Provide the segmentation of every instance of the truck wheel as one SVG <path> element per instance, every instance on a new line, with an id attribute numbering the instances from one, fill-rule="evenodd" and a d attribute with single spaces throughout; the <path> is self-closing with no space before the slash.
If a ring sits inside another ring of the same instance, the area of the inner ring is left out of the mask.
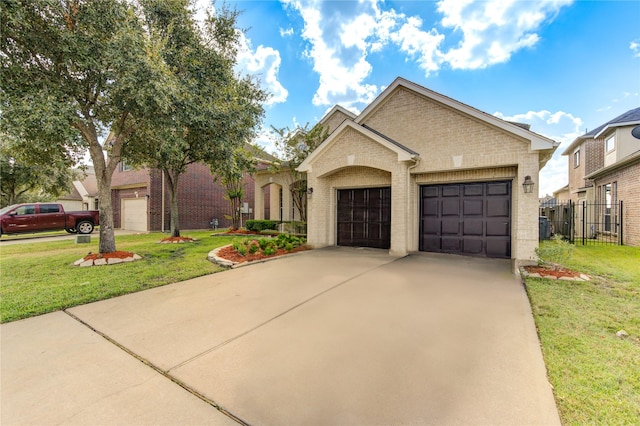
<path id="1" fill-rule="evenodd" d="M 76 233 L 76 229 L 74 228 L 66 228 L 66 230 L 65 228 L 66 232 L 71 233 Z"/>
<path id="2" fill-rule="evenodd" d="M 94 228 L 94 226 L 92 222 L 88 221 L 84 220 L 86 221 L 82 221 L 77 224 L 76 229 L 78 234 L 89 234 L 93 232 Z"/>

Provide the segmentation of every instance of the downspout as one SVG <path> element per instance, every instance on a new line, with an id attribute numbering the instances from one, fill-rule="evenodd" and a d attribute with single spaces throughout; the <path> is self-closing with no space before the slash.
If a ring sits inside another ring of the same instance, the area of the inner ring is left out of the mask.
<path id="1" fill-rule="evenodd" d="M 161 232 L 164 233 L 165 231 L 165 179 L 164 172 L 165 171 L 161 170 L 161 204 L 162 202 L 161 209 Z"/>
<path id="2" fill-rule="evenodd" d="M 412 213 L 411 204 L 412 201 L 410 196 L 411 180 L 411 171 L 419 165 L 420 161 L 420 157 L 415 155 L 412 159 L 414 164 L 407 167 L 407 180 L 406 184 L 407 192 L 407 197 L 406 220 L 407 225 L 406 233 L 406 244 L 409 245 L 410 239 L 413 238 L 411 230 L 413 226 L 409 226 Z"/>

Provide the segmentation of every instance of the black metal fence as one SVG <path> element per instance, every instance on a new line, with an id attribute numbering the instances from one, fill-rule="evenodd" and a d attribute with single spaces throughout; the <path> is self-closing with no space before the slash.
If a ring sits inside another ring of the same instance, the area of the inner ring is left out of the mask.
<path id="1" fill-rule="evenodd" d="M 577 203 L 571 201 L 553 206 L 545 206 L 540 209 L 540 239 L 546 239 L 556 235 L 574 244 L 591 245 L 623 245 L 624 235 L 623 201 L 601 203 L 582 201 Z"/>

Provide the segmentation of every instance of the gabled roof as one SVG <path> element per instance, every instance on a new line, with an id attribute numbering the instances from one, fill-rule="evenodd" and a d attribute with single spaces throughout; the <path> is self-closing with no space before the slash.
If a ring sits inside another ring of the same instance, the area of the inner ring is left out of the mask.
<path id="1" fill-rule="evenodd" d="M 598 138 L 608 130 L 612 128 L 634 125 L 640 124 L 640 107 L 628 111 L 584 134 L 575 139 L 561 155 L 570 155 L 576 146 L 585 139 Z"/>
<path id="2" fill-rule="evenodd" d="M 531 131 L 519 124 L 515 124 L 501 119 L 424 87 L 400 77 L 399 77 L 388 87 L 369 105 L 353 120 L 358 124 L 363 122 L 391 94 L 399 87 L 405 88 L 465 114 L 485 122 L 530 141 L 532 151 L 554 149 L 560 145 L 560 143 Z"/>
<path id="3" fill-rule="evenodd" d="M 419 155 L 418 153 L 387 137 L 367 126 L 357 124 L 350 120 L 346 120 L 318 147 L 298 166 L 297 171 L 306 172 L 311 169 L 311 165 L 317 157 L 321 155 L 325 150 L 331 146 L 338 136 L 348 129 L 352 129 L 359 133 L 383 146 L 391 151 L 396 153 L 398 157 L 398 162 L 416 160 Z"/>
<path id="4" fill-rule="evenodd" d="M 331 117 L 337 112 L 341 112 L 352 120 L 356 118 L 356 114 L 339 105 L 336 105 L 330 109 L 322 118 L 319 123 L 323 124 Z"/>

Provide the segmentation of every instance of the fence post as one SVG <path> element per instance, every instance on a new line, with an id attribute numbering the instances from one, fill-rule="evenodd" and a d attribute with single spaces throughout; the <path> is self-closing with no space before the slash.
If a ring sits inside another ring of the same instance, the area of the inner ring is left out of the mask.
<path id="1" fill-rule="evenodd" d="M 621 199 L 619 202 L 619 233 L 618 231 L 619 237 L 619 245 L 624 245 L 623 232 L 624 227 L 623 226 L 623 202 Z"/>
<path id="2" fill-rule="evenodd" d="M 586 236 L 587 228 L 587 205 L 585 201 L 583 201 L 582 204 L 582 246 L 586 245 L 585 236 Z"/>
<path id="3" fill-rule="evenodd" d="M 572 244 L 576 243 L 575 242 L 575 204 L 576 203 L 571 200 L 569 200 L 569 222 L 568 226 L 569 234 L 569 242 Z"/>

